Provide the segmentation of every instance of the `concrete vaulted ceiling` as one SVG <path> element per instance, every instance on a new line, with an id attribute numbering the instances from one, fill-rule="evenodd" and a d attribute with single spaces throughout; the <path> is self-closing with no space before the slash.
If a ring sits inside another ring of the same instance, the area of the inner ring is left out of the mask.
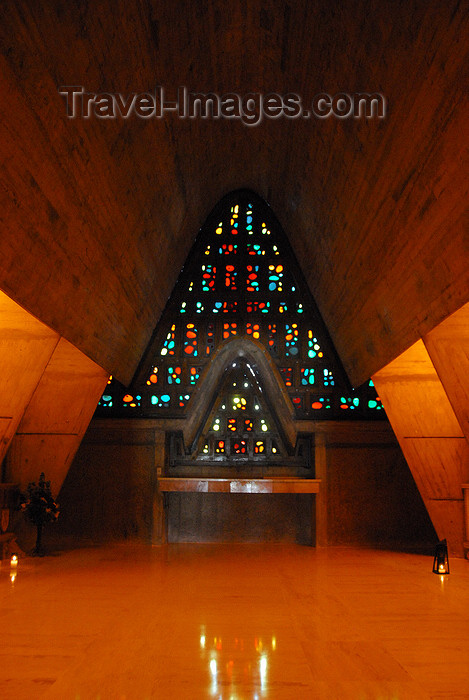
<path id="1" fill-rule="evenodd" d="M 17 0 L 0 6 L 0 289 L 125 384 L 132 378 L 200 226 L 219 199 L 230 190 L 249 187 L 269 202 L 289 237 L 352 384 L 359 385 L 469 300 L 469 245 L 464 217 L 467 198 L 467 155 L 463 96 L 467 88 L 468 5 L 454 0 L 395 2 L 270 1 L 196 2 Z M 163 119 L 68 119 L 59 86 L 80 85 L 90 92 L 130 93 L 148 91 L 161 84 L 171 100 L 180 85 L 193 92 L 299 94 L 306 105 L 318 92 L 381 92 L 388 105 L 385 119 L 269 119 L 251 128 L 233 120 L 180 119 L 170 113 Z"/>

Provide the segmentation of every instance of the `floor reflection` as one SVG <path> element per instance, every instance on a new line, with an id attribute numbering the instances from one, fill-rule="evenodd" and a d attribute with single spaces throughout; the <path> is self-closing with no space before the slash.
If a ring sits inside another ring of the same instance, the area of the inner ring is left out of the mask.
<path id="1" fill-rule="evenodd" d="M 271 658 L 277 648 L 277 639 L 274 634 L 268 638 L 254 637 L 248 639 L 238 636 L 224 638 L 216 634 L 202 625 L 200 632 L 200 652 L 202 660 L 207 663 L 210 679 L 210 697 L 220 700 L 240 700 L 247 697 L 245 689 L 249 688 L 250 697 L 255 700 L 267 697 L 268 674 Z M 238 695 L 240 686 L 244 687 L 242 695 Z"/>
<path id="2" fill-rule="evenodd" d="M 469 687 L 467 652 L 469 641 L 469 562 L 455 559 L 450 578 L 433 575 L 429 557 L 392 552 L 257 545 L 171 546 L 166 550 L 130 545 L 72 551 L 54 557 L 21 559 L 14 571 L 7 560 L 0 568 L 0 603 L 2 626 L 2 648 L 0 668 L 0 700 L 199 700 L 398 700 L 463 699 Z"/>

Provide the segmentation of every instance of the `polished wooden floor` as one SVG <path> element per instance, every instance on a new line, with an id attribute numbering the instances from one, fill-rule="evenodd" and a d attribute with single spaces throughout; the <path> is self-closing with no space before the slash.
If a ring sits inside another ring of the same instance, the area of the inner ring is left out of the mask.
<path id="1" fill-rule="evenodd" d="M 366 550 L 328 549 L 278 545 L 182 545 L 157 548 L 127 545 L 77 550 L 39 559 L 21 560 L 15 581 L 11 581 L 9 566 L 2 565 L 0 580 L 1 608 L 0 699 L 31 700 L 38 698 L 62 700 L 199 700 L 257 700 L 272 698 L 280 700 L 408 700 L 469 698 L 469 561 L 451 560 L 452 572 L 444 581 L 431 573 L 432 559 L 426 556 Z"/>

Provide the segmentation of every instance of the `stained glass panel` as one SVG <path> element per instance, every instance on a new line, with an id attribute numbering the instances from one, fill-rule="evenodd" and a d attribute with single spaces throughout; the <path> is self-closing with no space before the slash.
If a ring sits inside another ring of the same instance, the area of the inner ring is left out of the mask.
<path id="1" fill-rule="evenodd" d="M 203 371 L 208 370 L 221 345 L 240 338 L 255 341 L 265 352 L 280 373 L 297 419 L 332 418 L 336 419 L 365 418 L 384 418 L 384 410 L 372 382 L 352 391 L 286 237 L 268 206 L 252 194 L 241 192 L 226 197 L 208 219 L 200 233 L 163 314 L 143 363 L 132 384 L 125 388 L 115 380 L 109 382 L 97 408 L 98 415 L 185 416 L 191 405 L 190 398 Z M 260 423 L 255 420 L 253 407 L 244 424 L 244 436 L 264 432 Z M 255 442 L 247 440 L 248 454 L 255 454 Z M 215 442 L 208 440 L 209 454 L 215 454 Z M 271 441 L 263 446 L 264 453 L 272 454 Z M 225 439 L 224 452 L 230 453 L 231 443 Z M 221 432 L 228 432 L 226 415 Z"/>

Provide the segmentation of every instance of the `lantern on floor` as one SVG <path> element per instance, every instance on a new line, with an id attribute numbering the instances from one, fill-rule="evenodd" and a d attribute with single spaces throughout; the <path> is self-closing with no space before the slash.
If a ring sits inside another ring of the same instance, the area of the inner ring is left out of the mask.
<path id="1" fill-rule="evenodd" d="M 448 555 L 447 541 L 444 539 L 437 544 L 435 551 L 433 566 L 433 573 L 441 575 L 450 574 Z"/>

